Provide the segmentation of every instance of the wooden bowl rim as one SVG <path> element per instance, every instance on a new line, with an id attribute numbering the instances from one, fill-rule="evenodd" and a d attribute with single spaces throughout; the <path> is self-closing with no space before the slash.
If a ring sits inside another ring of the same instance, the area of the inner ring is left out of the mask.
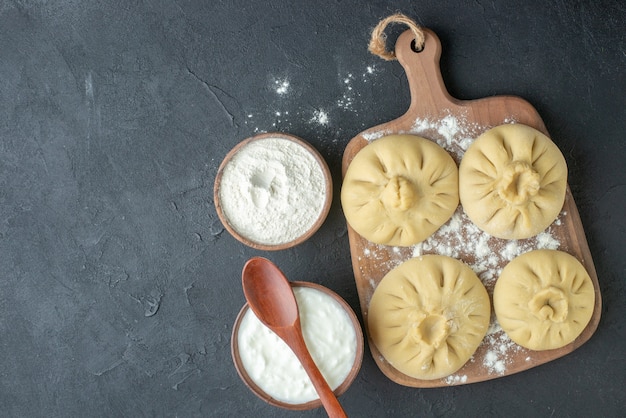
<path id="1" fill-rule="evenodd" d="M 273 398 L 265 392 L 250 378 L 245 369 L 238 354 L 239 350 L 238 343 L 238 333 L 241 322 L 249 307 L 247 303 L 241 308 L 234 324 L 231 336 L 231 355 L 237 372 L 240 377 L 246 386 L 258 397 L 271 405 L 291 410 L 305 410 L 317 408 L 322 406 L 321 402 L 319 398 L 305 403 L 290 403 L 278 400 Z M 363 332 L 358 319 L 354 311 L 346 301 L 336 293 L 328 288 L 313 282 L 295 281 L 290 283 L 292 287 L 306 287 L 316 289 L 330 296 L 340 304 L 350 319 L 355 330 L 356 344 L 356 348 L 355 359 L 350 371 L 344 380 L 334 391 L 335 395 L 338 397 L 347 391 L 357 376 L 362 364 L 364 349 L 364 339 Z"/>
<path id="2" fill-rule="evenodd" d="M 239 143 L 228 152 L 219 167 L 215 178 L 213 196 L 218 217 L 227 231 L 236 239 L 242 243 L 254 249 L 266 251 L 276 251 L 291 248 L 300 244 L 307 240 L 319 229 L 326 219 L 330 210 L 333 198 L 333 183 L 331 173 L 327 163 L 318 150 L 305 140 L 294 135 L 277 132 L 268 132 L 247 138 Z M 306 232 L 295 239 L 288 242 L 277 244 L 267 244 L 256 242 L 241 234 L 232 226 L 222 208 L 220 200 L 220 187 L 225 167 L 239 151 L 252 142 L 271 138 L 285 139 L 301 146 L 313 156 L 319 165 L 323 173 L 325 185 L 325 200 L 321 211 L 317 219 Z"/>

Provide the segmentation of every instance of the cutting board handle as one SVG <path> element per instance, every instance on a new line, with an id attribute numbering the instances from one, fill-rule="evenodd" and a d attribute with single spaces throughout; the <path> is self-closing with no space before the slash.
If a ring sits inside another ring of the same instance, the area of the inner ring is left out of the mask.
<path id="1" fill-rule="evenodd" d="M 407 30 L 399 36 L 395 46 L 395 53 L 407 76 L 410 90 L 411 101 L 408 113 L 415 115 L 424 115 L 436 109 L 444 109 L 458 106 L 457 101 L 447 92 L 440 70 L 441 42 L 435 33 L 428 29 L 422 28 L 425 38 L 424 47 L 418 53 L 414 48 L 414 36 L 411 30 Z"/>

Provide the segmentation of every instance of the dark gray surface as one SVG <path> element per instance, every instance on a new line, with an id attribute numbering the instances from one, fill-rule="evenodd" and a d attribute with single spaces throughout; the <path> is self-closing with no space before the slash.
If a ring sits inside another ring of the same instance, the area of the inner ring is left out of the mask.
<path id="1" fill-rule="evenodd" d="M 341 400 L 350 416 L 619 416 L 626 405 L 626 302 L 626 233 L 625 49 L 625 9 L 622 1 L 472 1 L 368 2 L 323 0 L 318 2 L 178 1 L 134 2 L 128 1 L 0 1 L 0 408 L 3 416 L 299 416 L 267 405 L 252 395 L 238 378 L 230 358 L 230 330 L 243 301 L 239 271 L 250 256 L 265 255 L 277 263 L 291 279 L 318 282 L 338 292 L 359 312 L 345 227 L 337 192 L 329 218 L 313 239 L 291 250 L 265 254 L 242 246 L 221 228 L 212 200 L 213 180 L 222 157 L 238 142 L 258 131 L 284 130 L 309 140 L 327 159 L 339 191 L 341 154 L 349 139 L 366 128 L 398 117 L 408 106 L 407 82 L 399 63 L 385 63 L 365 50 L 374 24 L 394 11 L 402 11 L 438 33 L 443 43 L 442 70 L 450 92 L 462 100 L 507 93 L 522 96 L 536 107 L 569 163 L 570 179 L 597 269 L 604 302 L 600 326 L 590 341 L 572 354 L 526 372 L 481 384 L 423 390 L 401 387 L 384 378 L 367 351 L 360 374 Z M 315 110 L 327 111 L 330 123 L 322 125 L 314 119 Z M 278 95 L 276 80 L 289 80 L 288 92 Z M 324 416 L 323 410 L 301 412 L 302 416 Z"/>

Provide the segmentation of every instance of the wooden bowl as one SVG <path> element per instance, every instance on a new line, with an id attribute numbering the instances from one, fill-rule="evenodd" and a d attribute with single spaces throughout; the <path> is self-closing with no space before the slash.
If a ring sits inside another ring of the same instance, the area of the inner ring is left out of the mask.
<path id="1" fill-rule="evenodd" d="M 304 410 L 316 408 L 322 406 L 321 401 L 317 399 L 304 403 L 290 403 L 278 400 L 273 398 L 261 389 L 249 376 L 243 364 L 239 355 L 238 335 L 240 326 L 244 316 L 247 312 L 249 307 L 246 303 L 240 311 L 235 321 L 231 337 L 231 353 L 236 370 L 239 375 L 247 387 L 259 398 L 272 405 L 291 410 Z M 360 369 L 363 357 L 364 345 L 363 333 L 359 322 L 354 312 L 344 299 L 329 289 L 316 283 L 295 281 L 297 282 L 291 282 L 292 287 L 308 287 L 321 291 L 332 298 L 340 304 L 350 319 L 356 334 L 356 352 L 355 359 L 350 371 L 345 379 L 334 391 L 336 396 L 342 395 L 349 387 L 356 377 Z"/>
<path id="2" fill-rule="evenodd" d="M 327 163 L 321 155 L 314 147 L 304 140 L 295 136 L 282 133 L 271 132 L 257 135 L 246 139 L 235 146 L 225 157 L 218 169 L 214 185 L 214 200 L 218 216 L 227 231 L 235 238 L 242 243 L 248 246 L 259 250 L 272 251 L 281 250 L 293 247 L 305 241 L 313 235 L 321 226 L 325 220 L 329 212 L 333 198 L 332 179 Z M 307 231 L 296 238 L 288 242 L 277 244 L 269 244 L 255 241 L 242 234 L 233 227 L 229 221 L 222 207 L 220 195 L 220 189 L 225 168 L 235 155 L 251 142 L 270 138 L 274 138 L 285 139 L 297 144 L 303 148 L 311 154 L 317 162 L 323 173 L 325 186 L 325 194 L 323 207 L 317 219 L 310 227 Z"/>

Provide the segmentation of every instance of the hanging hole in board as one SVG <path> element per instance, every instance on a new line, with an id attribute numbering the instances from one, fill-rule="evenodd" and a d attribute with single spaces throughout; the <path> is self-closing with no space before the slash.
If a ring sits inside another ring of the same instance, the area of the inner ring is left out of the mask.
<path id="1" fill-rule="evenodd" d="M 418 46 L 415 38 L 411 42 L 411 50 L 414 52 L 419 53 L 423 51 L 424 49 L 424 44 Z"/>

